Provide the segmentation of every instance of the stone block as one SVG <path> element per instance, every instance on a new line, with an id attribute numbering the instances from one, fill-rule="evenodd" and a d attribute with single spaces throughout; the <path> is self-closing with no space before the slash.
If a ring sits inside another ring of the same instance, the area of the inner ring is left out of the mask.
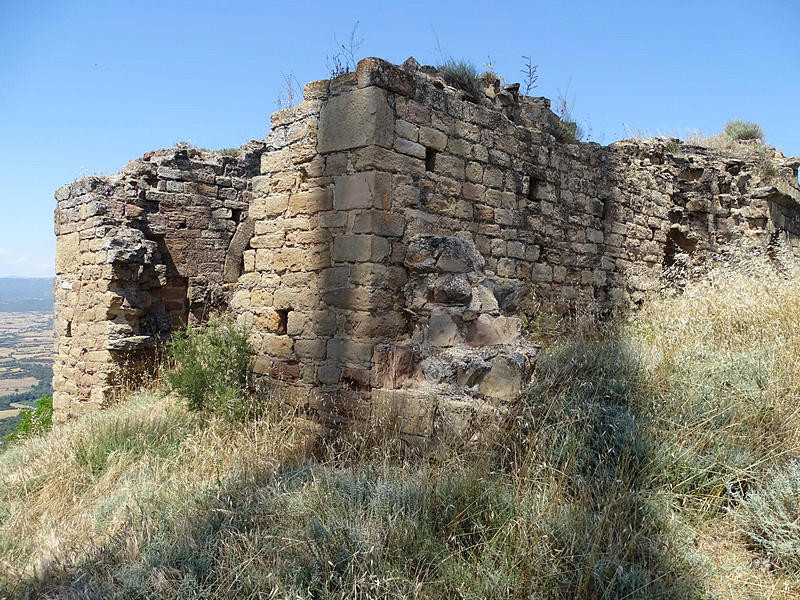
<path id="1" fill-rule="evenodd" d="M 320 273 L 319 280 L 319 288 L 324 291 L 340 288 L 344 288 L 349 284 L 350 271 L 350 267 L 344 266 L 338 266 L 325 269 Z"/>
<path id="2" fill-rule="evenodd" d="M 417 142 L 419 138 L 419 127 L 402 119 L 396 119 L 395 124 L 395 130 L 397 135 L 413 142 Z"/>
<path id="3" fill-rule="evenodd" d="M 446 134 L 430 127 L 420 127 L 419 132 L 419 143 L 426 147 L 439 152 L 443 151 L 446 148 L 448 139 Z"/>
<path id="4" fill-rule="evenodd" d="M 362 311 L 384 310 L 390 308 L 394 305 L 394 297 L 389 291 L 381 289 L 368 288 L 361 286 L 350 288 L 340 288 L 324 293 L 323 300 L 328 306 L 339 308 Z"/>
<path id="5" fill-rule="evenodd" d="M 518 357 L 501 355 L 495 357 L 492 361 L 490 371 L 484 375 L 479 384 L 478 391 L 485 396 L 501 400 L 510 400 L 519 395 L 528 378 L 524 362 Z"/>
<path id="6" fill-rule="evenodd" d="M 394 149 L 398 152 L 422 159 L 425 159 L 426 155 L 426 147 L 420 144 L 403 138 L 397 138 L 394 145 Z"/>
<path id="7" fill-rule="evenodd" d="M 295 341 L 294 346 L 294 352 L 298 359 L 303 360 L 322 360 L 326 357 L 327 340 L 323 339 L 300 339 Z"/>
<path id="8" fill-rule="evenodd" d="M 436 154 L 434 162 L 434 171 L 438 174 L 458 180 L 463 180 L 465 177 L 465 165 L 464 160 L 455 156 L 444 154 Z"/>
<path id="9" fill-rule="evenodd" d="M 289 197 L 288 204 L 288 215 L 293 216 L 300 214 L 314 214 L 321 211 L 326 211 L 331 209 L 331 199 L 328 190 L 324 189 L 317 189 L 293 194 Z"/>
<path id="10" fill-rule="evenodd" d="M 351 338 L 376 340 L 377 341 L 389 341 L 403 336 L 408 330 L 405 316 L 401 313 L 396 311 L 383 311 L 379 308 L 375 311 L 354 313 L 348 316 L 347 332 Z"/>
<path id="11" fill-rule="evenodd" d="M 346 210 L 360 208 L 386 208 L 390 207 L 391 187 L 391 175 L 386 173 L 370 171 L 356 174 L 335 177 L 333 206 L 337 210 Z"/>
<path id="12" fill-rule="evenodd" d="M 284 214 L 288 210 L 289 195 L 276 195 L 260 198 L 254 198 L 251 204 L 249 214 L 254 219 L 267 219 L 276 217 Z"/>
<path id="13" fill-rule="evenodd" d="M 521 330 L 521 321 L 517 318 L 500 316 L 494 317 L 486 314 L 482 314 L 468 326 L 466 338 L 467 344 L 474 347 L 489 346 L 508 343 L 518 338 Z"/>
<path id="14" fill-rule="evenodd" d="M 372 386 L 380 388 L 396 389 L 413 376 L 415 364 L 412 346 L 404 344 L 379 344 L 374 347 L 372 362 Z"/>
<path id="15" fill-rule="evenodd" d="M 373 145 L 356 151 L 355 156 L 355 169 L 361 171 L 373 169 L 378 169 L 398 173 L 422 176 L 425 172 L 425 161 L 419 158 L 403 154 L 378 146 Z"/>
<path id="16" fill-rule="evenodd" d="M 354 222 L 353 229 L 354 233 L 374 233 L 378 235 L 390 237 L 398 237 L 402 236 L 406 225 L 405 220 L 401 215 L 377 210 L 369 210 L 356 215 Z"/>
<path id="17" fill-rule="evenodd" d="M 349 362 L 364 363 L 371 363 L 374 344 L 358 342 L 350 339 L 330 339 L 327 343 L 327 359 L 343 363 Z"/>
<path id="18" fill-rule="evenodd" d="M 374 86 L 351 91 L 332 98 L 323 105 L 320 115 L 319 127 L 318 152 L 325 153 L 371 145 L 376 145 L 388 148 L 392 146 L 394 141 L 394 114 L 388 102 L 386 91 Z"/>
<path id="19" fill-rule="evenodd" d="M 75 233 L 63 234 L 58 237 L 56 243 L 56 247 L 55 270 L 57 274 L 67 273 L 75 269 L 78 262 L 79 252 L 79 235 L 76 231 Z"/>
<path id="20" fill-rule="evenodd" d="M 431 345 L 435 347 L 449 347 L 464 342 L 453 316 L 446 310 L 437 306 L 431 313 L 428 323 L 426 334 L 426 341 Z"/>
<path id="21" fill-rule="evenodd" d="M 358 235 L 348 234 L 337 236 L 334 240 L 332 259 L 337 262 L 341 261 L 352 262 L 380 261 L 388 256 L 390 248 L 390 244 L 385 238 L 373 235 Z"/>
<path id="22" fill-rule="evenodd" d="M 379 427 L 389 429 L 396 429 L 407 434 L 422 437 L 430 437 L 433 433 L 434 417 L 436 410 L 436 402 L 435 397 L 424 392 L 413 390 L 381 390 L 373 390 L 372 397 L 372 410 L 370 421 L 374 427 Z"/>

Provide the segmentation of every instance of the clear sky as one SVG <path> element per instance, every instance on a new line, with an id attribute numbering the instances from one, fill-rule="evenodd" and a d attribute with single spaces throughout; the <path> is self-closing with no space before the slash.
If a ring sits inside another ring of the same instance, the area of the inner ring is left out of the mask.
<path id="1" fill-rule="evenodd" d="M 561 94 L 572 100 L 574 116 L 591 130 L 591 138 L 604 144 L 627 136 L 626 132 L 684 137 L 692 130 L 715 134 L 731 117 L 760 122 L 769 141 L 787 154 L 800 156 L 800 34 L 800 0 L 530 1 L 386 2 L 344 1 L 306 2 L 232 1 L 40 1 L 32 3 L 0 0 L 0 276 L 52 276 L 54 189 L 86 173 L 113 173 L 146 151 L 186 141 L 208 148 L 232 147 L 265 136 L 286 73 L 303 83 L 328 76 L 325 58 L 335 52 L 334 36 L 344 41 L 358 20 L 359 56 L 378 56 L 399 64 L 411 54 L 422 63 L 437 64 L 442 55 L 468 59 L 480 67 L 489 60 L 510 83 L 522 79 L 523 54 L 539 65 L 539 86 L 531 93 L 554 98 Z"/>

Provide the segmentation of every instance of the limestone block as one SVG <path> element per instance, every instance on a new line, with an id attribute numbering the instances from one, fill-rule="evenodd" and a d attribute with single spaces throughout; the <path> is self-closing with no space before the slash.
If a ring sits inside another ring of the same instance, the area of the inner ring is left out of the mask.
<path id="1" fill-rule="evenodd" d="M 323 339 L 300 339 L 295 341 L 294 348 L 295 354 L 298 359 L 322 360 L 326 357 L 327 340 Z"/>
<path id="2" fill-rule="evenodd" d="M 420 127 L 419 132 L 419 143 L 438 152 L 443 151 L 447 145 L 447 135 L 435 129 L 428 127 Z"/>
<path id="3" fill-rule="evenodd" d="M 354 222 L 353 229 L 354 233 L 374 233 L 378 235 L 390 237 L 398 237 L 402 236 L 406 225 L 405 220 L 401 215 L 379 210 L 369 210 L 356 215 Z"/>
<path id="4" fill-rule="evenodd" d="M 389 266 L 373 263 L 360 263 L 352 266 L 350 273 L 350 281 L 355 285 L 361 285 L 394 289 L 402 287 L 407 282 L 407 270 L 401 267 Z"/>
<path id="5" fill-rule="evenodd" d="M 395 122 L 395 130 L 398 136 L 414 142 L 418 141 L 419 137 L 419 127 L 409 122 L 402 119 L 397 119 Z"/>
<path id="6" fill-rule="evenodd" d="M 395 140 L 394 149 L 398 152 L 422 159 L 425 159 L 426 155 L 426 147 L 420 144 L 400 137 Z"/>
<path id="7" fill-rule="evenodd" d="M 346 287 L 349 281 L 350 271 L 350 267 L 344 266 L 338 266 L 325 269 L 320 272 L 318 283 L 319 287 L 323 291 Z"/>
<path id="8" fill-rule="evenodd" d="M 376 87 L 367 87 L 339 95 L 328 100 L 321 108 L 319 127 L 318 152 L 325 153 L 371 145 L 377 145 L 390 148 L 394 141 L 394 114 L 388 103 L 386 91 Z"/>
<path id="9" fill-rule="evenodd" d="M 289 199 L 288 206 L 288 212 L 289 216 L 294 216 L 298 214 L 313 214 L 322 211 L 331 210 L 331 199 L 328 190 L 324 189 L 317 189 L 311 191 L 292 194 Z"/>
<path id="10" fill-rule="evenodd" d="M 444 154 L 436 154 L 434 162 L 434 170 L 437 174 L 459 180 L 463 180 L 465 177 L 465 165 L 464 160 L 455 156 Z"/>
<path id="11" fill-rule="evenodd" d="M 408 330 L 406 319 L 403 313 L 391 310 L 386 312 L 379 309 L 374 311 L 355 312 L 349 315 L 346 331 L 351 337 L 359 339 L 367 339 L 379 341 L 389 341 L 403 336 Z"/>
<path id="12" fill-rule="evenodd" d="M 355 168 L 360 171 L 376 169 L 398 173 L 421 176 L 426 172 L 425 166 L 425 161 L 419 158 L 399 153 L 376 145 L 372 145 L 356 151 L 355 156 Z"/>
<path id="13" fill-rule="evenodd" d="M 313 332 L 317 335 L 324 336 L 329 336 L 335 333 L 337 326 L 337 321 L 335 313 L 331 310 L 320 310 L 313 313 L 312 323 Z"/>
<path id="14" fill-rule="evenodd" d="M 333 206 L 337 210 L 346 210 L 358 208 L 386 208 L 390 207 L 391 189 L 391 176 L 387 173 L 369 171 L 350 175 L 335 177 Z"/>
<path id="15" fill-rule="evenodd" d="M 347 235 L 339 235 L 334 240 L 332 258 L 334 261 L 361 262 L 382 260 L 388 256 L 390 247 L 388 240 L 385 238 L 373 235 L 365 235 L 349 234 Z"/>
<path id="16" fill-rule="evenodd" d="M 446 310 L 440 307 L 436 307 L 431 313 L 428 323 L 426 334 L 427 342 L 433 346 L 438 347 L 448 347 L 456 345 L 463 341 L 457 325 L 450 313 Z"/>
<path id="17" fill-rule="evenodd" d="M 289 337 L 285 335 L 265 334 L 262 339 L 261 350 L 271 356 L 283 358 L 291 358 L 293 353 L 293 340 Z"/>
<path id="18" fill-rule="evenodd" d="M 287 335 L 294 336 L 302 335 L 310 329 L 311 321 L 311 313 L 295 310 L 288 312 L 286 326 L 286 331 Z"/>
<path id="19" fill-rule="evenodd" d="M 321 228 L 337 228 L 346 226 L 348 219 L 348 214 L 340 211 L 334 211 L 330 212 L 322 213 L 319 216 L 319 223 Z"/>
<path id="20" fill-rule="evenodd" d="M 337 289 L 324 293 L 323 299 L 326 304 L 333 307 L 355 310 L 366 311 L 390 308 L 394 303 L 394 297 L 388 290 L 369 288 L 360 286 L 352 288 L 343 288 Z"/>
<path id="21" fill-rule="evenodd" d="M 468 345 L 475 347 L 482 346 L 489 346 L 508 343 L 518 338 L 521 330 L 521 323 L 519 319 L 515 317 L 506 317 L 500 316 L 494 317 L 487 314 L 482 314 L 468 326 L 466 340 Z"/>
<path id="22" fill-rule="evenodd" d="M 372 362 L 372 374 L 371 379 L 373 387 L 392 389 L 398 388 L 413 375 L 414 367 L 413 349 L 410 345 L 400 344 L 379 344 L 374 347 Z"/>
<path id="23" fill-rule="evenodd" d="M 289 195 L 276 195 L 260 198 L 254 198 L 251 204 L 249 214 L 254 219 L 258 219 L 273 218 L 284 214 L 288 210 Z"/>
<path id="24" fill-rule="evenodd" d="M 79 235 L 76 231 L 75 233 L 63 234 L 58 237 L 56 245 L 55 269 L 57 274 L 65 273 L 73 270 L 78 263 L 79 253 Z"/>
<path id="25" fill-rule="evenodd" d="M 252 191 L 255 196 L 269 196 L 271 189 L 271 182 L 272 178 L 269 176 L 263 175 L 261 176 L 256 176 L 252 178 L 251 183 Z"/>
<path id="26" fill-rule="evenodd" d="M 528 379 L 523 361 L 517 357 L 500 354 L 492 360 L 491 369 L 481 379 L 478 388 L 479 393 L 489 397 L 501 400 L 509 400 L 519 395 L 523 385 Z"/>
<path id="27" fill-rule="evenodd" d="M 330 339 L 327 343 L 327 359 L 341 362 L 371 363 L 374 344 L 358 342 L 350 339 Z"/>
<path id="28" fill-rule="evenodd" d="M 415 81 L 413 75 L 400 67 L 378 58 L 368 57 L 359 61 L 356 73 L 359 87 L 378 86 L 405 96 L 413 96 L 415 88 Z"/>

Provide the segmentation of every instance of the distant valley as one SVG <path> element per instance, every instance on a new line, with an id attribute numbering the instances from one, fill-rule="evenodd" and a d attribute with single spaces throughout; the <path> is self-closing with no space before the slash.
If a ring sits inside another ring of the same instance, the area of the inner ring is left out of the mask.
<path id="1" fill-rule="evenodd" d="M 37 311 L 53 313 L 53 295 L 52 288 L 53 282 L 52 278 L 10 278 L 0 277 L 0 312 L 26 312 Z"/>
<path id="2" fill-rule="evenodd" d="M 2 435 L 16 425 L 19 409 L 25 405 L 31 405 L 40 397 L 52 394 L 53 326 L 52 278 L 0 278 L 0 446 L 2 446 Z"/>

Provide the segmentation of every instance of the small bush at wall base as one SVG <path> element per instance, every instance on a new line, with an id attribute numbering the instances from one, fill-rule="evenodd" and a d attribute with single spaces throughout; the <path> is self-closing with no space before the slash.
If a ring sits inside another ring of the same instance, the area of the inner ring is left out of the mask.
<path id="1" fill-rule="evenodd" d="M 733 140 L 764 140 L 764 133 L 761 127 L 757 123 L 744 121 L 737 119 L 726 122 L 724 128 L 724 132 Z"/>
<path id="2" fill-rule="evenodd" d="M 189 327 L 184 331 L 175 334 L 169 346 L 169 353 L 174 363 L 173 367 L 167 372 L 167 380 L 170 388 L 186 399 L 188 408 L 193 411 L 203 411 L 220 415 L 231 420 L 244 420 L 255 415 L 255 407 L 249 398 L 247 388 L 249 362 L 253 352 L 244 329 L 232 323 L 211 319 L 202 329 Z"/>
<path id="3" fill-rule="evenodd" d="M 43 433 L 51 428 L 52 424 L 53 408 L 52 397 L 48 396 L 39 399 L 36 404 L 35 408 L 22 410 L 16 428 L 5 436 L 6 441 L 12 441 L 19 440 Z"/>

